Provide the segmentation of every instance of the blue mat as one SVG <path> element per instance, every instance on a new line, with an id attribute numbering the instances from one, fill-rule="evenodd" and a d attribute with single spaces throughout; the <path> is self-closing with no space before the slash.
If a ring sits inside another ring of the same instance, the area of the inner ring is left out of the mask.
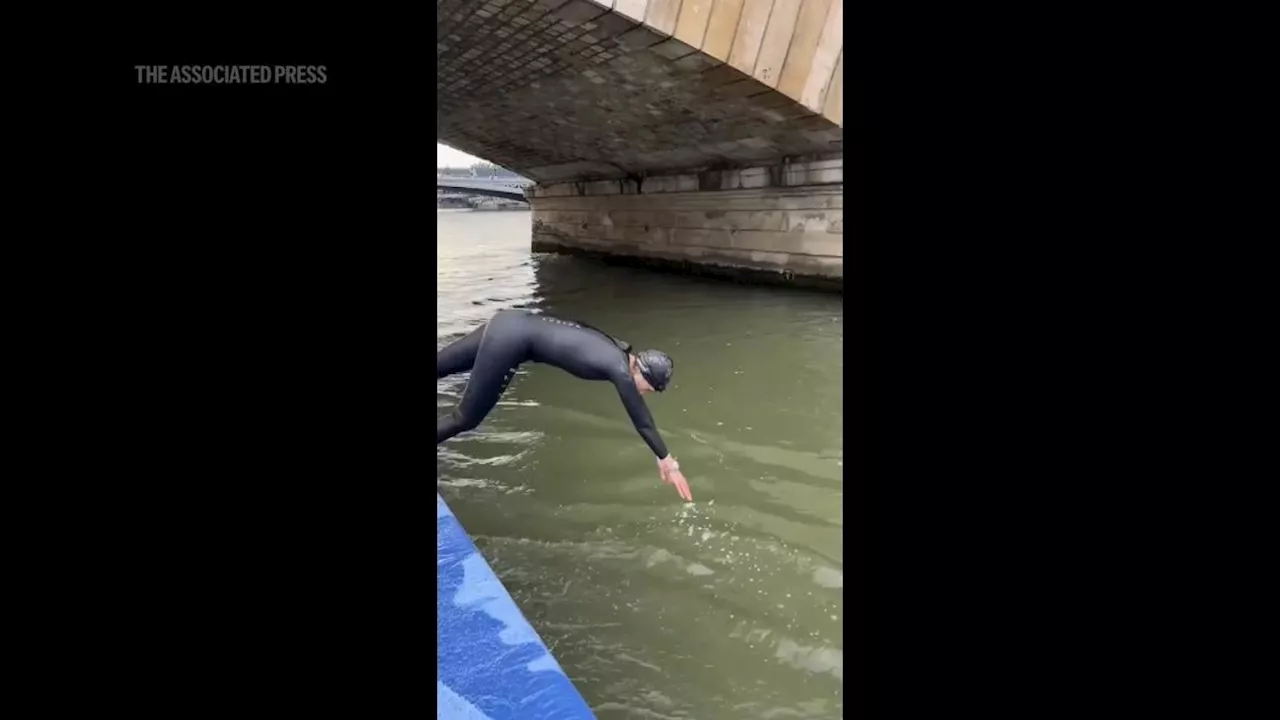
<path id="1" fill-rule="evenodd" d="M 508 594 L 441 497 L 437 496 L 437 691 L 437 719 L 480 720 L 562 720 L 595 719 L 588 706 Z"/>

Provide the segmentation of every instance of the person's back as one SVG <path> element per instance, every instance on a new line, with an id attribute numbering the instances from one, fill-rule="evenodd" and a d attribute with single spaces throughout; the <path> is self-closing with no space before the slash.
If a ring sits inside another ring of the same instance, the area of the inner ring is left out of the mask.
<path id="1" fill-rule="evenodd" d="M 597 381 L 627 382 L 629 378 L 627 353 L 615 339 L 601 331 L 581 323 L 552 316 L 529 313 L 529 361 L 553 365 L 581 379 Z"/>

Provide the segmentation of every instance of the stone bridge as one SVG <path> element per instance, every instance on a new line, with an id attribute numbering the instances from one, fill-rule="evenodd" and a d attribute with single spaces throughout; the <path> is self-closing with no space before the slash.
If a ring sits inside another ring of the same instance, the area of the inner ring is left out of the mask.
<path id="1" fill-rule="evenodd" d="M 843 0 L 437 0 L 437 140 L 508 168 L 538 183 L 527 192 L 533 212 L 535 248 L 626 257 L 661 264 L 841 281 L 843 270 Z"/>

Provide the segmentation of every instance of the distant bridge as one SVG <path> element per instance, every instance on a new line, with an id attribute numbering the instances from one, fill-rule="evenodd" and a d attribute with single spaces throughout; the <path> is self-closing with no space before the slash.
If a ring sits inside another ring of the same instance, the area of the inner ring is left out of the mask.
<path id="1" fill-rule="evenodd" d="M 523 178 L 510 178 L 454 176 L 446 176 L 437 174 L 437 189 L 473 195 L 479 195 L 512 200 L 527 201 L 525 189 L 534 185 L 533 181 Z"/>

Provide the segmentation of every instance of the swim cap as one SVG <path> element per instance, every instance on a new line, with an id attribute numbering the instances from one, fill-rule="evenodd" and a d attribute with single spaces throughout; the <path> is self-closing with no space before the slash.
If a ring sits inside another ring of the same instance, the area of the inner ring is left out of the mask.
<path id="1" fill-rule="evenodd" d="M 673 371 L 673 363 L 670 357 L 661 351 L 653 349 L 647 349 L 635 355 L 637 363 L 642 375 L 653 388 L 660 392 L 664 391 L 670 381 Z"/>

